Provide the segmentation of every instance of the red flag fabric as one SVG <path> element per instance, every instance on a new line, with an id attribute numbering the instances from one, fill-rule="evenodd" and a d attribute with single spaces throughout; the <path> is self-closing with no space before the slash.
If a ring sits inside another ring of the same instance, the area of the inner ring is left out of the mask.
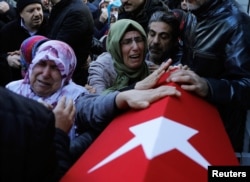
<path id="1" fill-rule="evenodd" d="M 166 97 L 152 104 L 149 108 L 142 110 L 131 110 L 114 119 L 89 148 L 66 174 L 60 182 L 84 182 L 82 181 L 93 182 L 107 181 L 110 182 L 156 182 L 164 182 L 169 181 L 173 182 L 194 181 L 207 181 L 208 177 L 208 166 L 219 165 L 231 166 L 240 165 L 236 157 L 217 110 L 211 105 L 202 99 L 183 90 L 177 85 L 170 83 L 175 86 L 182 92 L 181 98 L 173 97 Z M 160 80 L 159 84 L 165 84 L 166 74 Z"/>

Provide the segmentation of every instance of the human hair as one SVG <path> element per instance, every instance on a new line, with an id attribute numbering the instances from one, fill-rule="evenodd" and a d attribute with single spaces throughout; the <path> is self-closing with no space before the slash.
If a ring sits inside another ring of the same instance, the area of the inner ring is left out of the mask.
<path id="1" fill-rule="evenodd" d="M 170 12 L 160 11 L 156 11 L 155 14 L 154 12 L 150 18 L 148 25 L 148 31 L 149 31 L 151 23 L 154 22 L 162 22 L 167 24 L 171 26 L 173 30 L 172 33 L 172 35 L 174 39 L 178 39 L 180 32 L 179 26 L 179 22 L 175 16 L 173 12 L 169 11 Z"/>

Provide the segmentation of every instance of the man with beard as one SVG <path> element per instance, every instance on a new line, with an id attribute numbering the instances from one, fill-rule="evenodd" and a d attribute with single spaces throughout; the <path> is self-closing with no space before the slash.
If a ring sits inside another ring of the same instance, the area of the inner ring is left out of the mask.
<path id="1" fill-rule="evenodd" d="M 146 59 L 149 67 L 150 72 L 152 72 L 157 69 L 158 69 L 161 64 L 166 61 L 170 58 L 172 59 L 172 64 L 179 62 L 181 57 L 180 47 L 179 40 L 179 23 L 176 18 L 172 12 L 156 11 L 151 17 L 149 21 L 148 28 L 147 37 L 148 51 Z"/>
<path id="2" fill-rule="evenodd" d="M 11 81 L 22 79 L 21 70 L 20 56 L 19 51 L 21 43 L 27 38 L 34 35 L 46 35 L 46 22 L 44 18 L 43 13 L 42 5 L 40 0 L 18 0 L 17 5 L 17 11 L 20 16 L 16 19 L 8 23 L 1 29 L 0 36 L 0 84 L 2 86 L 4 86 Z"/>
<path id="3" fill-rule="evenodd" d="M 183 28 L 181 32 L 181 37 L 183 41 L 183 55 L 181 61 L 182 65 L 188 65 L 191 70 L 177 70 L 171 73 L 167 81 L 172 81 L 181 85 L 182 89 L 192 92 L 197 95 L 215 105 L 218 109 L 229 137 L 236 153 L 242 151 L 245 125 L 247 111 L 250 107 L 250 33 L 249 29 L 250 25 L 250 17 L 246 14 L 235 0 L 187 0 L 187 12 L 179 10 L 173 10 L 180 21 Z"/>

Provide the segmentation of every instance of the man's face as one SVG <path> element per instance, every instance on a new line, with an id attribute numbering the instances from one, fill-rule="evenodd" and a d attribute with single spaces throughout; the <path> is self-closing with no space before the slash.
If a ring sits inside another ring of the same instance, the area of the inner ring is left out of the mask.
<path id="1" fill-rule="evenodd" d="M 123 8 L 124 8 L 125 12 L 133 12 L 137 10 L 145 1 L 146 0 L 121 0 Z"/>
<path id="2" fill-rule="evenodd" d="M 172 33 L 173 35 L 173 30 L 171 26 L 170 26 L 164 22 L 152 22 L 149 27 L 149 29 L 147 39 L 149 54 L 150 60 L 157 64 L 161 64 L 166 58 L 165 59 L 165 54 L 171 50 L 175 44 L 175 40 L 173 38 Z"/>
<path id="3" fill-rule="evenodd" d="M 31 30 L 31 31 L 36 30 L 39 28 L 43 21 L 43 12 L 41 4 L 37 3 L 32 3 L 34 4 L 30 4 L 25 7 L 20 14 L 20 15 L 23 20 L 26 27 Z"/>
<path id="4" fill-rule="evenodd" d="M 207 0 L 182 0 L 181 4 L 181 8 L 188 11 L 190 10 L 190 11 L 198 9 L 200 6 L 204 4 Z"/>

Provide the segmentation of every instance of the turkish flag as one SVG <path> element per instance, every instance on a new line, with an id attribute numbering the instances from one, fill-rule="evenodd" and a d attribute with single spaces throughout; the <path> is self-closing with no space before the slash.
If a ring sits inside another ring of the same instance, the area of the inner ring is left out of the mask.
<path id="1" fill-rule="evenodd" d="M 152 104 L 149 108 L 142 110 L 131 110 L 115 118 L 66 174 L 60 182 L 98 182 L 102 181 L 115 182 L 142 182 L 190 181 L 207 181 L 208 177 L 208 166 L 217 165 L 234 166 L 239 164 L 216 108 L 200 98 L 192 94 L 181 89 L 178 85 L 171 83 L 170 85 L 176 86 L 182 93 L 181 97 L 166 97 Z M 159 84 L 165 84 L 166 74 L 159 80 Z"/>

